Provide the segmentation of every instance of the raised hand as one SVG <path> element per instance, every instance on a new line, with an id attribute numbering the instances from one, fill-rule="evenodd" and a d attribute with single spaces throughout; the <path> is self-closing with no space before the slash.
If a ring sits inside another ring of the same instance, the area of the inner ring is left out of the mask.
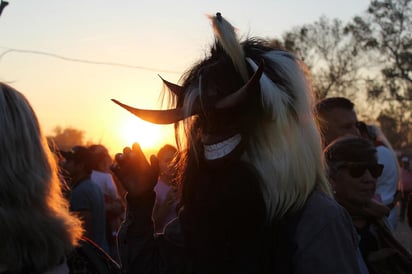
<path id="1" fill-rule="evenodd" d="M 140 147 L 137 143 L 134 143 L 132 148 L 127 147 L 123 149 L 123 153 L 116 154 L 115 162 L 112 168 L 113 172 L 128 193 L 129 197 L 136 197 L 140 196 L 148 191 L 152 190 L 156 183 L 159 173 L 158 160 L 153 154 L 150 159 L 150 165 Z"/>

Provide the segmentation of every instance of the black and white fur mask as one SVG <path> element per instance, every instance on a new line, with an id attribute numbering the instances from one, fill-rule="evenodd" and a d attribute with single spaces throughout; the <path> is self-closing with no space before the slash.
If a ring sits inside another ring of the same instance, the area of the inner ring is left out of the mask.
<path id="1" fill-rule="evenodd" d="M 303 64 L 291 53 L 269 47 L 265 41 L 258 39 L 249 39 L 239 42 L 233 26 L 218 13 L 210 17 L 214 29 L 216 40 L 210 51 L 210 55 L 191 68 L 182 78 L 181 86 L 162 80 L 176 98 L 175 108 L 164 110 L 147 110 L 126 105 L 116 100 L 113 101 L 144 120 L 158 124 L 185 123 L 188 130 L 188 147 L 196 145 L 194 140 L 200 137 L 203 149 L 196 148 L 206 159 L 215 160 L 226 156 L 243 142 L 244 148 L 241 158 L 255 166 L 262 178 L 262 190 L 270 217 L 282 216 L 291 210 L 301 207 L 312 190 L 317 187 L 329 192 L 328 184 L 323 173 L 322 156 L 319 134 L 312 113 L 312 91 Z"/>

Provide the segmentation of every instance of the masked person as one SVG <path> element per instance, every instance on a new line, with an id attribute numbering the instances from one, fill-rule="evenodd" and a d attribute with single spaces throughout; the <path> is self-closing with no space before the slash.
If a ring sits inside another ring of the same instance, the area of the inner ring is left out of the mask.
<path id="1" fill-rule="evenodd" d="M 155 235 L 151 215 L 155 197 L 154 188 L 158 175 L 158 161 L 153 155 L 149 164 L 137 143 L 116 156 L 114 172 L 127 190 L 127 216 L 119 234 L 120 254 L 125 273 L 346 273 L 360 273 L 357 257 L 357 239 L 349 216 L 333 199 L 323 170 L 321 143 L 312 112 L 312 91 L 303 66 L 291 53 L 269 47 L 265 41 L 250 38 L 240 43 L 233 28 L 219 13 L 211 18 L 216 38 L 209 55 L 192 67 L 183 77 L 181 86 L 164 81 L 177 103 L 169 110 L 146 110 L 129 106 L 115 100 L 118 104 L 141 118 L 154 123 L 163 124 L 175 123 L 180 157 L 176 164 L 181 206 L 178 218 L 168 224 L 163 234 Z"/>

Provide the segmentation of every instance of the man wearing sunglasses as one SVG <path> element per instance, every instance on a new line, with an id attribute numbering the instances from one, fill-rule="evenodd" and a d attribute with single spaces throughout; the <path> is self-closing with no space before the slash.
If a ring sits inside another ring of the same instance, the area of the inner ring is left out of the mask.
<path id="1" fill-rule="evenodd" d="M 373 142 L 377 151 L 378 162 L 384 165 L 383 173 L 377 181 L 376 194 L 375 198 L 382 203 L 391 209 L 387 217 L 391 231 L 395 230 L 397 222 L 397 208 L 395 207 L 396 201 L 394 200 L 396 193 L 399 173 L 396 159 L 389 143 L 385 138 L 378 138 L 378 135 L 383 136 L 383 132 L 377 132 L 377 128 L 358 121 L 356 113 L 354 109 L 354 103 L 348 99 L 343 97 L 330 97 L 322 100 L 317 103 L 315 109 L 315 116 L 322 135 L 322 141 L 324 148 L 337 138 L 344 136 L 361 136 L 368 139 Z M 373 132 L 367 129 L 373 129 Z"/>
<path id="2" fill-rule="evenodd" d="M 404 272 L 404 270 L 412 271 L 412 258 L 408 251 L 404 249 L 394 237 L 389 228 L 385 216 L 389 212 L 389 208 L 377 202 L 373 199 L 375 194 L 377 179 L 382 173 L 384 166 L 378 163 L 376 149 L 370 141 L 364 138 L 352 136 L 347 136 L 336 139 L 324 149 L 324 154 L 327 166 L 327 173 L 336 201 L 348 211 L 352 218 L 353 223 L 360 237 L 359 245 L 362 257 L 367 266 L 369 273 L 412 273 L 412 272 Z M 387 270 L 391 272 L 384 272 Z"/>

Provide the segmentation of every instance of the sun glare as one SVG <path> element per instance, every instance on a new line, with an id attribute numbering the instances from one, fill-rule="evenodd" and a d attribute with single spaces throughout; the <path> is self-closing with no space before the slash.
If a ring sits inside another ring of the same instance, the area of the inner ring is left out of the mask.
<path id="1" fill-rule="evenodd" d="M 125 142 L 129 145 L 131 145 L 136 142 L 139 143 L 142 149 L 152 149 L 157 148 L 160 144 L 162 140 L 162 135 L 160 126 L 146 122 L 136 117 L 132 117 L 125 121 L 123 125 L 122 132 L 122 136 Z"/>

